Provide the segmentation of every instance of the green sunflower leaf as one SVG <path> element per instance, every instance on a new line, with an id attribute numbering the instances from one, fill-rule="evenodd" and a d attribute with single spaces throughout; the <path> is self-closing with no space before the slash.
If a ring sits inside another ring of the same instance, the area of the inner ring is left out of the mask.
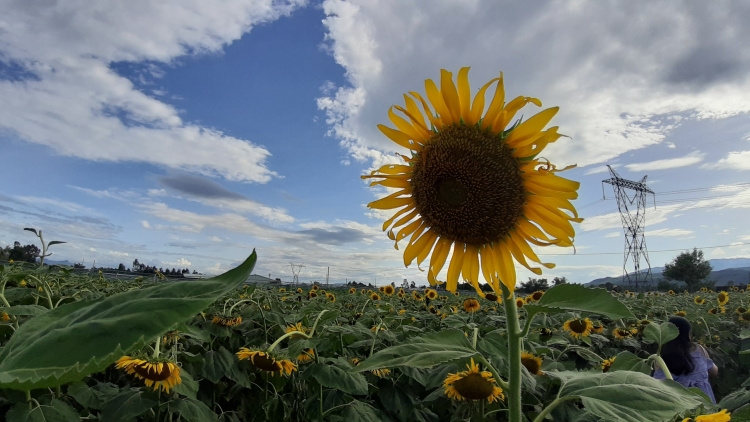
<path id="1" fill-rule="evenodd" d="M 17 330 L 0 353 L 0 388 L 23 390 L 54 387 L 76 381 L 90 374 L 102 371 L 125 353 L 142 348 L 175 325 L 189 319 L 205 309 L 220 297 L 241 285 L 254 268 L 257 256 L 255 252 L 240 266 L 215 278 L 197 281 L 165 282 L 153 287 L 132 290 L 93 301 L 81 301 L 64 305 L 31 319 Z"/>
<path id="2" fill-rule="evenodd" d="M 28 404 L 22 403 L 15 406 L 5 415 L 7 422 L 80 422 L 80 417 L 73 407 L 57 399 L 52 399 L 49 404 L 42 404 L 30 409 Z"/>
<path id="3" fill-rule="evenodd" d="M 651 371 L 651 365 L 648 364 L 645 359 L 639 357 L 628 351 L 624 351 L 617 354 L 613 363 L 611 364 L 610 371 L 634 371 L 650 375 Z"/>
<path id="4" fill-rule="evenodd" d="M 170 402 L 170 410 L 179 413 L 181 419 L 183 419 L 187 422 L 216 422 L 218 419 L 218 415 L 211 410 L 207 405 L 196 399 L 187 397 L 174 401 Z"/>
<path id="5" fill-rule="evenodd" d="M 558 397 L 576 397 L 580 399 L 586 410 L 604 420 L 615 422 L 625 422 L 662 421 L 671 420 L 677 414 L 705 403 L 700 397 L 674 381 L 654 379 L 648 375 L 637 372 L 625 371 L 618 371 L 601 374 L 586 372 L 547 372 L 547 375 L 562 381 Z"/>
<path id="6" fill-rule="evenodd" d="M 122 392 L 102 405 L 102 419 L 111 422 L 125 422 L 130 421 L 134 418 L 146 412 L 158 404 L 156 400 L 147 396 L 141 389 L 129 389 Z"/>
<path id="7" fill-rule="evenodd" d="M 538 313 L 544 313 L 551 314 L 572 311 L 586 312 L 603 315 L 613 319 L 628 318 L 634 318 L 632 312 L 604 288 L 589 288 L 576 284 L 562 284 L 548 290 L 536 304 L 530 304 L 523 306 L 530 317 Z"/>
<path id="8" fill-rule="evenodd" d="M 313 378 L 325 387 L 337 389 L 346 393 L 356 395 L 367 395 L 368 391 L 367 381 L 363 375 L 358 373 L 349 373 L 336 366 L 324 364 L 315 363 L 304 370 L 303 375 L 305 379 Z"/>
<path id="9" fill-rule="evenodd" d="M 665 322 L 661 324 L 651 323 L 645 326 L 643 330 L 643 335 L 644 341 L 648 340 L 657 344 L 660 351 L 662 345 L 676 338 L 679 334 L 678 328 L 673 324 L 669 322 Z"/>
<path id="10" fill-rule="evenodd" d="M 454 360 L 470 358 L 479 354 L 470 344 L 464 333 L 458 330 L 449 329 L 409 339 L 403 343 L 380 351 L 364 361 L 358 366 L 352 369 L 352 372 L 361 372 L 375 369 L 390 368 L 406 365 L 417 368 L 428 368 L 438 364 Z"/>
<path id="11" fill-rule="evenodd" d="M 9 315 L 24 316 L 35 316 L 43 314 L 49 311 L 49 309 L 42 306 L 36 305 L 19 305 L 17 306 L 12 306 L 8 308 L 3 308 L 1 309 Z"/>

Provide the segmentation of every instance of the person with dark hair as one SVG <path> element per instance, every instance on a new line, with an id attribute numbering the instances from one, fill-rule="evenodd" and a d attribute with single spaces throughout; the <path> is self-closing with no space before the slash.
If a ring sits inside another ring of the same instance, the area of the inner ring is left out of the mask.
<path id="1" fill-rule="evenodd" d="M 714 377 L 718 376 L 718 368 L 710 358 L 704 347 L 692 341 L 691 324 L 687 319 L 678 316 L 670 317 L 669 322 L 675 325 L 679 331 L 678 337 L 662 345 L 661 356 L 675 381 L 686 387 L 696 387 L 703 391 L 715 405 L 716 401 L 708 376 Z M 657 366 L 652 377 L 658 379 L 665 379 L 665 373 Z"/>

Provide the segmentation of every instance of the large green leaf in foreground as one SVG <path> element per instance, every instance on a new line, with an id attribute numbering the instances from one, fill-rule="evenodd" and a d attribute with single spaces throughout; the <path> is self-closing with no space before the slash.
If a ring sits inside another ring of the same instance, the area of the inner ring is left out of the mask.
<path id="1" fill-rule="evenodd" d="M 601 374 L 595 374 L 584 372 L 547 372 L 547 374 L 563 382 L 558 397 L 576 397 L 580 399 L 587 410 L 603 420 L 617 422 L 670 421 L 675 415 L 704 403 L 699 396 L 675 382 L 667 380 L 660 381 L 640 372 L 618 371 Z"/>
<path id="2" fill-rule="evenodd" d="M 206 308 L 215 301 L 244 282 L 254 267 L 257 257 L 254 251 L 246 261 L 236 268 L 214 278 L 200 281 L 167 282 L 157 286 L 129 291 L 98 300 L 77 302 L 65 305 L 33 318 L 18 329 L 0 353 L 0 387 L 19 390 L 53 387 L 82 379 L 86 375 L 103 370 L 127 352 L 143 347 L 175 325 L 192 317 Z"/>
<path id="3" fill-rule="evenodd" d="M 581 311 L 604 315 L 612 319 L 627 318 L 635 318 L 630 310 L 605 289 L 601 288 L 589 288 L 576 284 L 562 284 L 549 289 L 536 304 L 530 304 L 524 306 L 530 317 L 538 313 L 546 313 L 550 314 L 571 311 Z"/>

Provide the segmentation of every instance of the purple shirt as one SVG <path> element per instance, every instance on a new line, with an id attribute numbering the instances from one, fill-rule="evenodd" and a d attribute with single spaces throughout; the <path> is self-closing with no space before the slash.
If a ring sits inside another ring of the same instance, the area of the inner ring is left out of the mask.
<path id="1" fill-rule="evenodd" d="M 675 381 L 686 387 L 697 387 L 707 395 L 715 405 L 716 401 L 709 380 L 708 370 L 714 366 L 714 362 L 709 358 L 703 355 L 703 353 L 698 347 L 690 353 L 694 364 L 694 371 L 689 373 L 680 375 L 672 374 Z M 657 366 L 653 375 L 655 379 L 662 380 L 666 378 L 662 370 Z"/>

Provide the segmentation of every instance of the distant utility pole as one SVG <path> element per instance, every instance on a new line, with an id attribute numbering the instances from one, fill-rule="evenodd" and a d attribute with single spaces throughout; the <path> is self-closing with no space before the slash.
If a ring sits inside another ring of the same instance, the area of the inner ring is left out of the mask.
<path id="1" fill-rule="evenodd" d="M 647 175 L 643 177 L 639 182 L 631 181 L 620 177 L 613 168 L 607 165 L 612 177 L 601 182 L 612 185 L 617 201 L 625 236 L 625 244 L 623 266 L 623 278 L 638 291 L 641 284 L 653 281 L 644 232 L 645 226 L 645 211 L 647 194 L 656 195 L 646 184 Z M 640 267 L 640 260 L 643 256 L 648 268 L 642 273 Z M 633 261 L 634 271 L 631 275 L 627 269 L 629 260 Z M 632 197 L 628 195 L 627 189 L 634 191 Z"/>
<path id="2" fill-rule="evenodd" d="M 299 275 L 302 270 L 305 266 L 302 264 L 296 265 L 290 262 L 291 267 L 293 275 L 293 279 L 292 283 L 295 285 L 299 284 Z"/>

